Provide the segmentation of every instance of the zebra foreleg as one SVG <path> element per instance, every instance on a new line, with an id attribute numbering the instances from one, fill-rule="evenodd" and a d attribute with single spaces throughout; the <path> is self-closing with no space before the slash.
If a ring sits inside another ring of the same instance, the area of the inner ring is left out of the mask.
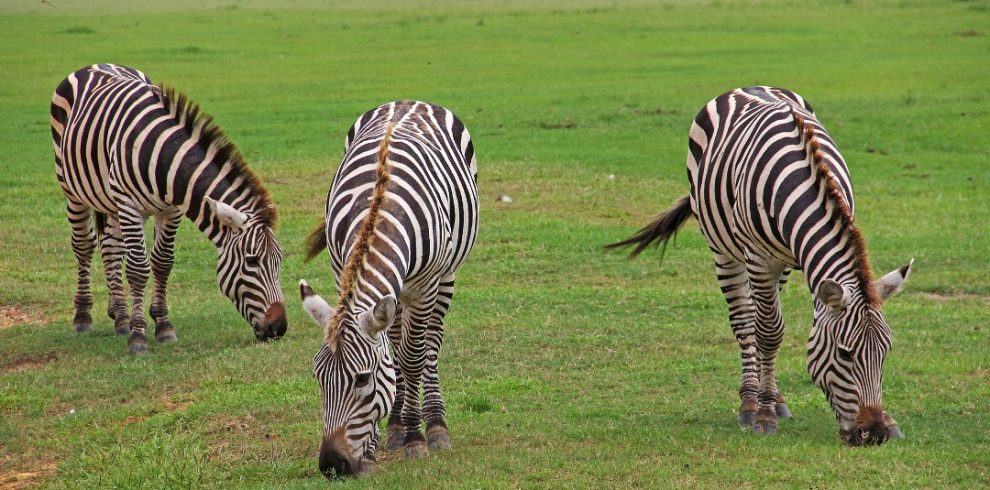
<path id="1" fill-rule="evenodd" d="M 77 261 L 77 291 L 74 298 L 75 314 L 73 320 L 73 327 L 78 334 L 90 330 L 92 323 L 91 308 L 93 303 L 93 299 L 90 287 L 90 273 L 93 250 L 95 246 L 96 238 L 92 222 L 92 210 L 86 206 L 68 199 L 67 215 L 71 228 L 71 245 Z"/>
<path id="2" fill-rule="evenodd" d="M 107 312 L 110 319 L 114 321 L 114 332 L 118 335 L 126 335 L 130 333 L 129 318 L 121 269 L 125 250 L 118 220 L 116 216 L 108 215 L 102 231 L 100 246 L 109 293 L 108 308 Z"/>
<path id="3" fill-rule="evenodd" d="M 154 282 L 150 314 L 155 323 L 155 337 L 158 342 L 178 341 L 174 326 L 169 321 L 166 295 L 167 283 L 173 264 L 174 254 L 174 240 L 182 215 L 178 209 L 173 208 L 155 216 L 154 242 L 151 259 L 151 265 L 154 278 Z"/>
<path id="4" fill-rule="evenodd" d="M 405 445 L 405 430 L 401 420 L 401 416 L 404 398 L 404 383 L 401 369 L 396 369 L 396 393 L 386 426 L 386 440 L 385 451 L 390 454 L 398 452 Z M 400 302 L 397 306 L 396 314 L 392 325 L 387 332 L 392 348 L 393 353 L 397 353 L 400 347 L 402 335 L 402 306 Z"/>
<path id="5" fill-rule="evenodd" d="M 741 428 L 752 428 L 758 406 L 757 395 L 759 391 L 759 363 L 757 355 L 755 332 L 755 309 L 752 302 L 749 278 L 745 265 L 728 256 L 716 254 L 715 265 L 720 288 L 728 305 L 730 325 L 740 350 L 742 374 L 739 391 L 740 403 L 738 422 Z"/>
<path id="6" fill-rule="evenodd" d="M 144 229 L 145 217 L 141 212 L 121 207 L 119 213 L 119 218 L 126 251 L 126 277 L 131 290 L 132 302 L 132 308 L 130 320 L 131 335 L 128 341 L 128 345 L 130 353 L 142 353 L 147 351 L 146 320 L 143 313 L 144 291 L 150 270 L 150 262 L 147 256 Z"/>
<path id="7" fill-rule="evenodd" d="M 444 328 L 443 320 L 452 299 L 454 287 L 454 279 L 452 275 L 441 283 L 438 292 L 429 326 L 426 332 L 426 359 L 423 384 L 424 388 L 423 414 L 426 425 L 427 448 L 432 451 L 437 450 L 449 449 L 451 445 L 448 429 L 445 420 L 445 403 L 442 396 L 438 370 L 438 360 L 443 340 Z"/>
<path id="8" fill-rule="evenodd" d="M 748 270 L 753 288 L 753 298 L 756 309 L 756 340 L 760 363 L 760 387 L 758 397 L 759 405 L 753 427 L 755 433 L 775 433 L 777 428 L 777 401 L 779 397 L 775 374 L 776 356 L 783 338 L 784 327 L 779 306 L 779 284 L 780 274 L 779 270 L 752 267 Z"/>

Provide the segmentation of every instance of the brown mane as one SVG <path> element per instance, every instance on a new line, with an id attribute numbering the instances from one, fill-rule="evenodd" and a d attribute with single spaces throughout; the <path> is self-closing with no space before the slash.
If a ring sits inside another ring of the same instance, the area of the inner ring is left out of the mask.
<path id="1" fill-rule="evenodd" d="M 827 197 L 831 199 L 836 207 L 836 216 L 844 230 L 850 235 L 850 243 L 855 255 L 855 265 L 856 274 L 862 293 L 870 305 L 879 306 L 881 301 L 873 285 L 873 273 L 868 261 L 866 242 L 861 232 L 854 222 L 854 217 L 847 201 L 835 178 L 824 159 L 824 155 L 820 148 L 820 144 L 816 136 L 814 126 L 806 121 L 802 116 L 792 109 L 792 114 L 798 127 L 802 134 L 807 154 L 812 156 L 814 165 L 823 182 Z"/>
<path id="2" fill-rule="evenodd" d="M 232 181 L 240 177 L 247 187 L 252 190 L 255 197 L 251 214 L 269 227 L 274 227 L 277 223 L 277 212 L 268 192 L 257 176 L 250 168 L 241 153 L 215 122 L 211 116 L 202 111 L 200 107 L 183 94 L 178 92 L 172 87 L 157 85 L 160 100 L 177 121 L 182 121 L 186 130 L 192 133 L 196 127 L 201 127 L 199 144 L 204 148 L 215 146 L 216 150 L 214 160 L 229 165 L 228 175 Z"/>
<path id="3" fill-rule="evenodd" d="M 376 180 L 368 209 L 368 213 L 359 230 L 349 257 L 342 272 L 338 305 L 338 313 L 334 317 L 326 332 L 326 341 L 331 347 L 335 347 L 339 342 L 342 332 L 340 325 L 343 315 L 339 314 L 356 288 L 360 275 L 363 270 L 367 254 L 370 249 L 380 217 L 381 206 L 385 199 L 386 189 L 390 178 L 388 162 L 389 144 L 394 125 L 390 123 L 387 127 L 379 148 L 376 170 Z"/>

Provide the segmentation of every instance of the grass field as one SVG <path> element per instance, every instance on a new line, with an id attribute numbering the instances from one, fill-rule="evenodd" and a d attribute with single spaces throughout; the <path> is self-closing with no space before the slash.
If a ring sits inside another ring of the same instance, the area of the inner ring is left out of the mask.
<path id="1" fill-rule="evenodd" d="M 491 8 L 423 0 L 390 9 L 388 3 L 293 1 L 281 10 L 250 0 L 147 2 L 1 0 L 0 5 L 0 283 L 0 487 L 111 488 L 322 488 L 328 484 L 317 469 L 320 406 L 310 364 L 322 335 L 303 313 L 294 289 L 301 276 L 326 293 L 334 284 L 326 258 L 303 264 L 303 238 L 320 217 L 347 126 L 362 112 L 390 99 L 417 98 L 442 104 L 461 116 L 473 134 L 478 153 L 483 221 L 477 248 L 459 275 L 441 363 L 454 450 L 414 461 L 385 461 L 377 475 L 337 484 L 351 488 L 635 487 L 792 488 L 893 487 L 898 488 L 987 487 L 990 483 L 990 159 L 990 4 L 981 1 L 805 2 L 500 2 Z M 852 448 L 842 445 L 828 404 L 805 372 L 804 349 L 810 323 L 810 297 L 801 274 L 794 274 L 783 299 L 789 331 L 780 356 L 779 383 L 795 415 L 771 438 L 742 433 L 736 425 L 738 357 L 705 242 L 691 224 L 668 249 L 662 266 L 654 252 L 632 262 L 599 247 L 624 237 L 688 190 L 683 163 L 689 122 L 704 102 L 728 89 L 754 83 L 788 87 L 808 98 L 846 156 L 856 188 L 857 220 L 869 241 L 873 266 L 883 272 L 917 258 L 907 289 L 884 309 L 895 339 L 885 370 L 884 403 L 908 437 L 880 447 Z M 96 279 L 93 332 L 76 336 L 71 327 L 75 272 L 62 196 L 54 178 L 48 112 L 51 91 L 68 72 L 97 61 L 127 64 L 182 90 L 213 114 L 265 181 L 280 209 L 289 332 L 280 342 L 261 345 L 215 285 L 215 249 L 187 222 L 180 230 L 170 291 L 171 314 L 181 340 L 134 357 L 103 314 L 107 288 Z"/>

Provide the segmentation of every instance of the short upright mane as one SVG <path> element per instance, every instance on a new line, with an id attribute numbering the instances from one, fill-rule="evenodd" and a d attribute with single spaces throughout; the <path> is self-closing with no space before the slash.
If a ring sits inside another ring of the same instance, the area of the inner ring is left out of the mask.
<path id="1" fill-rule="evenodd" d="M 387 185 L 390 179 L 388 162 L 389 146 L 394 124 L 390 123 L 387 127 L 379 147 L 376 170 L 376 181 L 369 204 L 367 216 L 362 223 L 359 230 L 349 257 L 343 269 L 340 287 L 340 295 L 338 301 L 338 312 L 345 307 L 347 299 L 353 294 L 365 263 L 366 256 L 370 248 L 380 217 L 381 206 L 385 199 Z M 326 331 L 326 341 L 330 346 L 334 346 L 338 343 L 342 333 L 340 326 L 343 316 L 338 313 L 333 319 Z"/>
<path id="2" fill-rule="evenodd" d="M 242 178 L 244 183 L 252 192 L 255 197 L 251 214 L 269 227 L 274 227 L 277 222 L 277 212 L 268 192 L 254 172 L 250 168 L 240 152 L 215 122 L 211 116 L 202 111 L 198 105 L 183 94 L 168 86 L 158 85 L 158 91 L 161 101 L 177 121 L 182 121 L 186 130 L 191 133 L 198 127 L 200 128 L 200 144 L 204 149 L 213 145 L 216 149 L 213 160 L 229 166 L 228 174 L 232 180 Z"/>
<path id="3" fill-rule="evenodd" d="M 855 262 L 854 266 L 860 287 L 868 303 L 872 305 L 880 305 L 881 301 L 873 285 L 873 273 L 868 261 L 866 243 L 861 231 L 855 226 L 854 217 L 844 195 L 826 162 L 813 126 L 809 123 L 798 113 L 792 109 L 792 114 L 798 127 L 802 134 L 807 153 L 812 156 L 817 172 L 821 177 L 825 186 L 827 199 L 831 199 L 836 207 L 836 215 L 845 231 L 850 234 L 850 243 L 855 256 Z"/>

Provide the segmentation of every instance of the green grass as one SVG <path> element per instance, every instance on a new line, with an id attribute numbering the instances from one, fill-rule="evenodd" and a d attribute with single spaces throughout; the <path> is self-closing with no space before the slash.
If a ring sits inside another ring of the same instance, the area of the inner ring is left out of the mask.
<path id="1" fill-rule="evenodd" d="M 471 2 L 415 1 L 396 11 L 385 2 L 355 2 L 321 8 L 322 1 L 296 0 L 277 10 L 260 1 L 90 2 L 57 1 L 0 3 L 0 302 L 7 325 L 0 330 L 0 486 L 34 482 L 55 488 L 325 487 L 316 465 L 320 429 L 318 392 L 310 368 L 321 334 L 303 314 L 294 289 L 301 276 L 326 293 L 333 285 L 327 260 L 302 264 L 302 239 L 319 218 L 346 129 L 360 113 L 386 100 L 417 97 L 446 105 L 468 124 L 478 150 L 483 221 L 477 248 L 460 273 L 441 364 L 454 449 L 419 461 L 386 461 L 377 476 L 342 483 L 351 488 L 632 487 L 985 487 L 990 484 L 990 328 L 986 321 L 990 300 L 990 214 L 987 130 L 990 125 L 990 6 L 984 1 L 672 2 L 504 2 L 485 10 Z M 755 437 L 736 428 L 738 358 L 705 243 L 692 224 L 670 246 L 662 266 L 654 253 L 632 262 L 599 246 L 624 237 L 688 190 L 684 167 L 688 124 L 702 104 L 729 88 L 773 83 L 808 97 L 846 156 L 856 186 L 857 221 L 867 236 L 876 270 L 886 271 L 917 258 L 907 290 L 885 307 L 895 340 L 885 369 L 884 404 L 909 437 L 878 448 L 845 448 L 826 402 L 805 374 L 804 346 L 810 323 L 810 298 L 798 273 L 782 298 L 789 330 L 780 355 L 780 385 L 795 415 L 773 437 Z M 61 193 L 53 175 L 48 109 L 51 91 L 68 72 L 97 61 L 132 65 L 188 94 L 216 118 L 261 175 L 280 207 L 289 334 L 280 342 L 256 346 L 251 331 L 215 287 L 215 249 L 187 223 L 179 230 L 169 306 L 181 342 L 154 346 L 147 356 L 131 357 L 103 314 L 107 288 L 97 280 L 94 332 L 78 336 L 70 329 L 75 272 Z M 501 192 L 514 202 L 495 202 Z"/>

